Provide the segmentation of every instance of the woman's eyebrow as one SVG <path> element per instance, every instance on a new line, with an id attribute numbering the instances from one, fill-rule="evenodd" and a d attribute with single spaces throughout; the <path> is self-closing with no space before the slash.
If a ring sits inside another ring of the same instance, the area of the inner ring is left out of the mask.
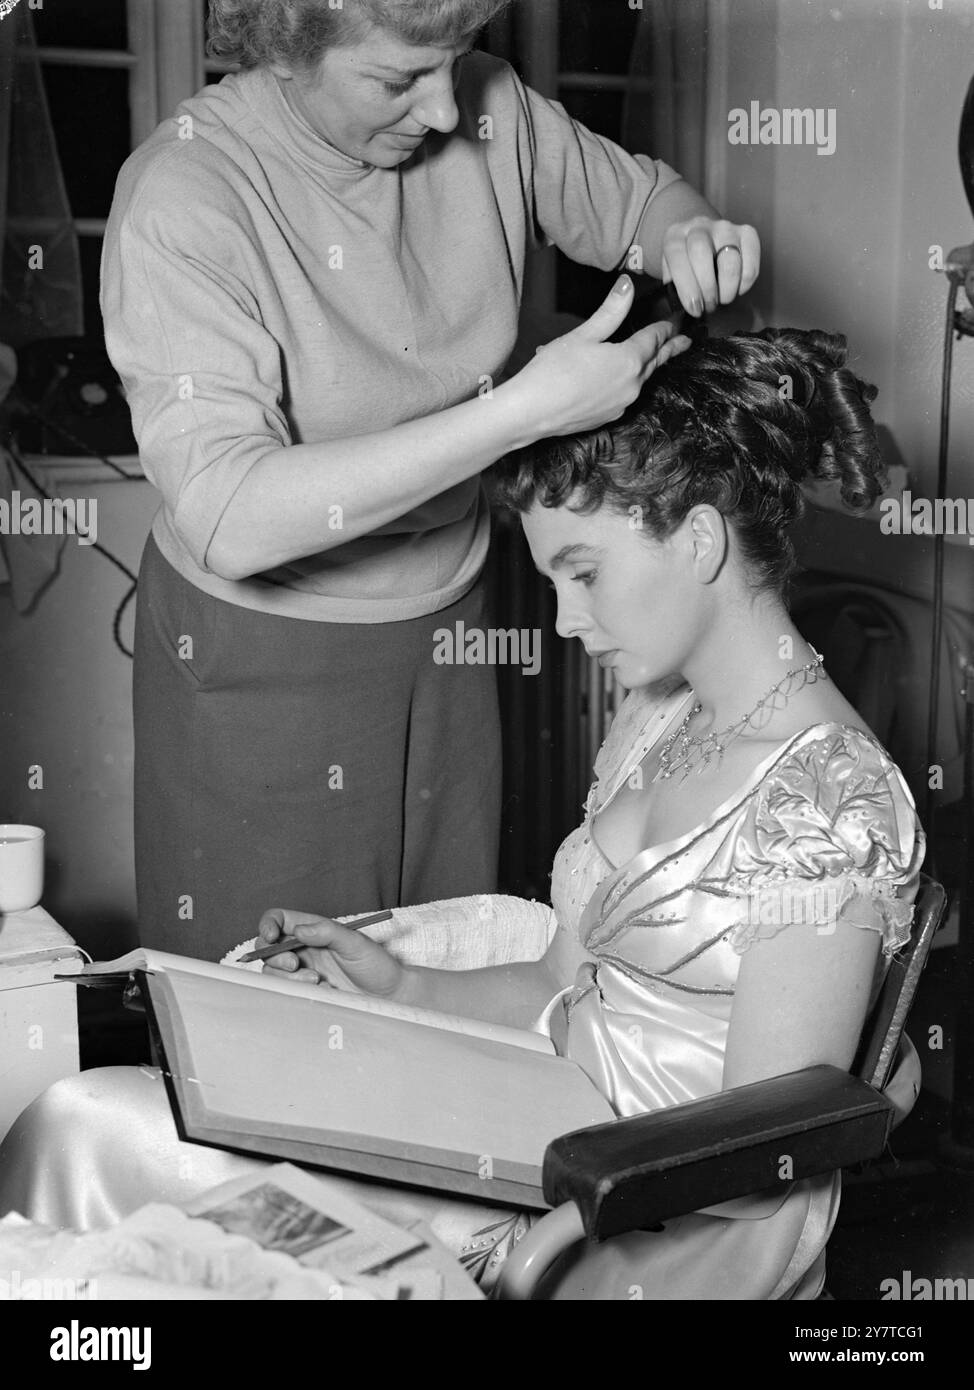
<path id="1" fill-rule="evenodd" d="M 565 564 L 582 557 L 601 556 L 604 552 L 601 547 L 587 546 L 579 542 L 562 547 L 549 561 L 549 569 L 553 571 Z"/>
<path id="2" fill-rule="evenodd" d="M 385 65 L 373 63 L 368 66 L 378 72 L 390 73 L 402 78 L 418 78 L 434 72 L 439 65 L 435 65 L 413 69 L 400 69 L 392 65 Z M 456 57 L 464 57 L 473 52 L 473 48 L 469 48 L 460 52 Z"/>

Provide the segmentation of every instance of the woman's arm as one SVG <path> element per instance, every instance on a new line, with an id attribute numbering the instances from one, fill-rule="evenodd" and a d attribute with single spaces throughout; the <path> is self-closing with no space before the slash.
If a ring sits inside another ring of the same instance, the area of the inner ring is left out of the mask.
<path id="1" fill-rule="evenodd" d="M 544 348 L 518 375 L 486 394 L 424 418 L 392 425 L 387 407 L 376 412 L 384 427 L 350 437 L 295 443 L 285 411 L 286 375 L 279 343 L 263 322 L 260 305 L 240 272 L 240 226 L 223 211 L 185 231 L 175 246 L 159 213 L 138 201 L 117 213 L 115 234 L 107 243 L 102 285 L 107 348 L 123 380 L 146 475 L 163 494 L 174 528 L 197 567 L 237 581 L 366 536 L 479 473 L 504 453 L 546 435 L 570 433 L 619 417 L 657 366 L 690 343 L 666 323 L 641 330 L 620 344 L 607 341 L 623 326 L 633 302 L 632 284 L 626 276 L 587 323 Z M 199 250 L 213 240 L 224 254 L 207 257 Z"/>
<path id="2" fill-rule="evenodd" d="M 851 1066 L 865 1021 L 882 935 L 840 919 L 823 923 L 800 922 L 749 946 L 741 961 L 732 1009 L 723 1073 L 723 1090 L 820 1064 L 830 1064 L 846 1070 Z M 876 909 L 871 909 L 878 929 L 882 924 Z M 857 902 L 857 916 L 861 917 L 865 909 Z"/>
<path id="3" fill-rule="evenodd" d="M 467 971 L 448 971 L 406 966 L 401 986 L 393 997 L 400 1003 L 521 1028 L 529 1028 L 564 983 L 557 980 L 549 968 L 549 959 L 547 955 L 539 961 L 510 964 Z"/>
<path id="4" fill-rule="evenodd" d="M 263 915 L 258 931 L 263 942 L 270 943 L 285 935 L 293 935 L 305 945 L 300 954 L 286 953 L 273 958 L 266 964 L 297 979 L 368 993 L 400 1003 L 523 1028 L 530 1027 L 556 993 L 572 984 L 577 966 L 588 954 L 559 927 L 545 955 L 539 960 L 460 971 L 432 969 L 402 964 L 381 945 L 333 920 L 276 908 Z"/>
<path id="5" fill-rule="evenodd" d="M 544 233 L 572 259 L 606 269 L 616 266 L 641 270 L 674 284 L 683 305 L 694 317 L 728 303 L 752 287 L 760 270 L 760 240 L 754 227 L 724 220 L 702 195 L 666 164 L 642 154 L 634 155 L 572 119 L 562 105 L 527 88 L 509 69 L 498 87 L 498 101 L 509 91 L 517 102 L 506 123 L 515 123 L 526 193 Z M 638 265 L 632 252 L 639 250 Z"/>
<path id="6" fill-rule="evenodd" d="M 591 318 L 544 349 L 518 375 L 485 397 L 465 402 L 437 414 L 375 433 L 327 443 L 295 445 L 270 451 L 251 466 L 218 523 L 205 558 L 208 567 L 224 578 L 238 580 L 369 534 L 458 483 L 476 475 L 506 453 L 544 437 L 572 434 L 618 418 L 656 368 L 690 343 L 686 337 L 673 337 L 669 323 L 654 324 L 616 345 L 605 341 L 622 326 L 632 304 L 632 282 L 624 276 Z M 328 517 L 342 515 L 341 528 L 329 528 Z"/>

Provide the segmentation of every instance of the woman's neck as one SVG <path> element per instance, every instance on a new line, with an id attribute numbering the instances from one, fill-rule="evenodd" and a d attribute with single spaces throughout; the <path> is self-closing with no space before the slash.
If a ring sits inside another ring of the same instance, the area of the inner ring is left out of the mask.
<path id="1" fill-rule="evenodd" d="M 702 709 L 693 722 L 693 733 L 700 735 L 724 729 L 755 709 L 759 701 L 792 672 L 817 659 L 815 654 L 796 629 L 780 599 L 774 597 L 743 602 L 740 607 L 716 620 L 697 646 L 681 672 L 693 688 Z M 767 713 L 752 725 L 757 733 L 770 717 Z M 781 695 L 787 695 L 790 687 L 786 684 Z M 783 707 L 780 697 L 776 706 Z"/>

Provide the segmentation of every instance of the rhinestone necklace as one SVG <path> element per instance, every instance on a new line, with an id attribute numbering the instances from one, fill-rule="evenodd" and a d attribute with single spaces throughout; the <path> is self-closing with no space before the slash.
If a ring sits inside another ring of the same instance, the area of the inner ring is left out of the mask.
<path id="1" fill-rule="evenodd" d="M 726 747 L 743 732 L 754 716 L 779 693 L 788 682 L 800 678 L 800 683 L 783 695 L 785 702 L 807 685 L 825 677 L 822 656 L 812 647 L 816 659 L 790 671 L 764 694 L 750 711 L 718 733 L 711 733 L 702 738 L 695 737 L 688 732 L 691 721 L 703 708 L 699 701 L 694 703 L 678 728 L 666 741 L 660 751 L 658 769 L 652 781 L 668 779 L 682 769 L 684 781 L 695 765 L 699 775 L 716 756 L 719 768 Z M 674 753 L 674 745 L 679 745 Z"/>

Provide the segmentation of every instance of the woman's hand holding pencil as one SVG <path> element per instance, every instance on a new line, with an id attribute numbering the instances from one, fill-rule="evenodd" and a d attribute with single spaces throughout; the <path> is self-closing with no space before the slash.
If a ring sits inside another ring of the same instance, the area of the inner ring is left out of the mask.
<path id="1" fill-rule="evenodd" d="M 286 951 L 299 949 L 301 943 L 293 936 L 283 936 L 271 943 L 255 949 L 240 958 L 240 963 L 250 963 L 256 961 L 265 961 Z M 356 931 L 368 926 L 374 925 L 393 919 L 392 910 L 385 910 L 364 916 L 343 924 Z M 309 922 L 330 921 L 334 919 L 309 918 Z"/>
<path id="2" fill-rule="evenodd" d="M 276 907 L 263 914 L 259 926 L 259 936 L 263 944 L 243 960 L 262 959 L 268 968 L 282 971 L 290 978 L 312 983 L 324 983 L 341 989 L 367 993 L 386 998 L 395 998 L 403 985 L 407 969 L 379 944 L 360 934 L 361 928 L 391 919 L 392 913 L 387 911 L 360 918 L 346 925 L 329 918 Z"/>

